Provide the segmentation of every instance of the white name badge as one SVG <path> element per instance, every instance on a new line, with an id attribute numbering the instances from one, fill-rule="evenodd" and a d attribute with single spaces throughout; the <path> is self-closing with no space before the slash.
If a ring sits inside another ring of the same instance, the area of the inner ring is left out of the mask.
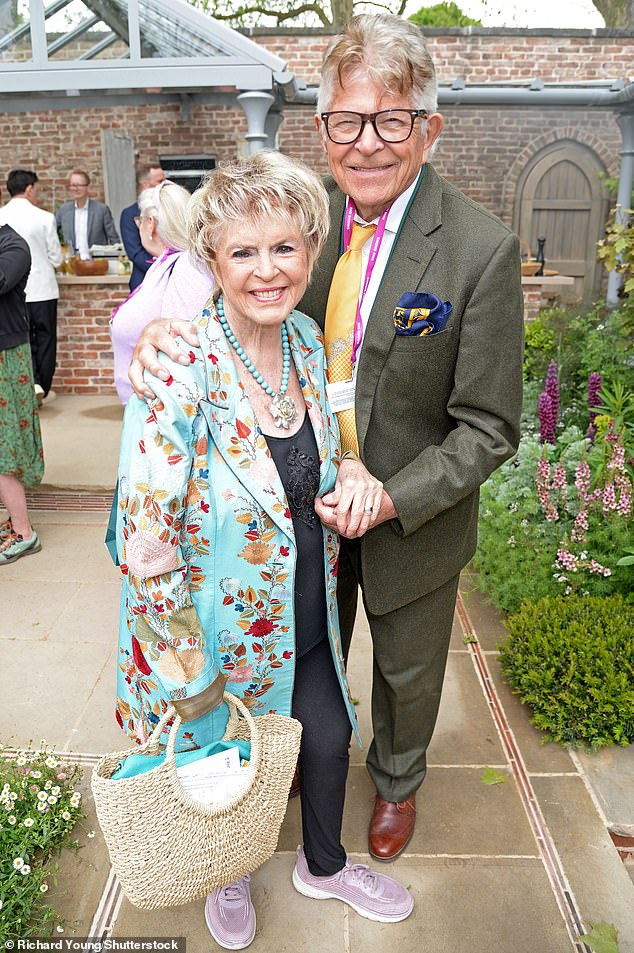
<path id="1" fill-rule="evenodd" d="M 355 380 L 351 380 L 329 383 L 326 386 L 327 395 L 332 409 L 335 413 L 350 409 L 354 409 L 355 403 Z"/>

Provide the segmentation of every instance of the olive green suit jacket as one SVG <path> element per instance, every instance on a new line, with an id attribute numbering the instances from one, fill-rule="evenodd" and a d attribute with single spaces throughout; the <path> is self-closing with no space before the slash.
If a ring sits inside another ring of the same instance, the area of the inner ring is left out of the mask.
<path id="1" fill-rule="evenodd" d="M 479 488 L 489 475 L 514 453 L 518 443 L 522 393 L 523 308 L 518 240 L 502 222 L 465 196 L 427 165 L 421 185 L 408 211 L 371 310 L 359 359 L 355 408 L 360 454 L 369 471 L 383 482 L 399 517 L 370 530 L 360 541 L 365 602 L 372 613 L 380 615 L 411 602 L 446 582 L 466 564 L 476 549 Z M 330 195 L 332 230 L 300 308 L 323 326 L 329 287 L 340 252 L 345 197 L 330 178 L 325 183 Z M 423 337 L 396 336 L 392 313 L 403 292 L 428 291 L 453 305 L 444 331 Z"/>

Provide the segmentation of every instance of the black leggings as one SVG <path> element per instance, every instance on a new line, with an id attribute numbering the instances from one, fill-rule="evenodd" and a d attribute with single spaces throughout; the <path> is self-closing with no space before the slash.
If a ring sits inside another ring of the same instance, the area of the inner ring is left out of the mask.
<path id="1" fill-rule="evenodd" d="M 303 727 L 299 759 L 302 824 L 305 855 L 310 872 L 316 876 L 330 876 L 342 869 L 346 862 L 346 853 L 341 843 L 341 832 L 346 782 L 348 770 L 351 727 L 335 668 L 328 639 L 324 639 L 297 660 L 293 698 L 292 713 L 301 723 Z"/>

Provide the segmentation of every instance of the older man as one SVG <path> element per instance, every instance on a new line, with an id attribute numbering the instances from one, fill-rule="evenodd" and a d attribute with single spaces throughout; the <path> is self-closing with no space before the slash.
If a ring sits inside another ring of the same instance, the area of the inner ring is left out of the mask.
<path id="1" fill-rule="evenodd" d="M 436 721 L 448 651 L 459 573 L 475 551 L 479 485 L 514 452 L 518 442 L 522 387 L 523 309 L 518 241 L 508 228 L 438 175 L 428 160 L 444 123 L 437 110 L 435 70 L 418 27 L 391 15 L 360 15 L 331 44 L 324 61 L 316 124 L 330 166 L 331 235 L 301 307 L 325 327 L 332 405 L 338 412 L 345 456 L 360 457 L 358 464 L 384 485 L 379 508 L 361 513 L 351 509 L 349 488 L 343 482 L 317 506 L 320 518 L 343 534 L 339 570 L 339 602 L 344 640 L 351 637 L 360 585 L 370 626 L 374 653 L 372 700 L 373 738 L 366 763 L 377 790 L 368 847 L 377 860 L 392 860 L 402 852 L 414 832 L 417 790 L 426 775 L 426 752 Z M 142 344 L 155 343 L 171 355 L 177 353 L 161 327 L 147 331 Z M 159 372 L 154 350 L 140 347 L 140 362 Z M 138 361 L 130 375 L 142 391 Z"/>
<path id="2" fill-rule="evenodd" d="M 69 188 L 72 196 L 71 200 L 61 205 L 56 215 L 57 227 L 62 230 L 65 242 L 83 259 L 90 259 L 90 246 L 95 245 L 110 245 L 120 243 L 110 208 L 106 205 L 90 198 L 90 177 L 84 170 L 76 169 L 71 172 L 69 179 Z"/>

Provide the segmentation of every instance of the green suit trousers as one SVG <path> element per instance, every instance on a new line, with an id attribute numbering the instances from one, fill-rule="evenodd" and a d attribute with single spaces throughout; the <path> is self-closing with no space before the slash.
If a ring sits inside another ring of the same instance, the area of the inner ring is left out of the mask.
<path id="1" fill-rule="evenodd" d="M 459 573 L 439 587 L 402 607 L 381 615 L 372 614 L 365 606 L 373 643 L 372 719 L 374 735 L 367 757 L 367 767 L 380 797 L 391 802 L 406 800 L 419 788 L 426 774 L 426 753 L 437 719 L 452 627 L 459 577 Z M 362 577 L 359 540 L 342 539 L 338 573 L 338 603 L 343 648 L 346 658 L 350 646 Z"/>

